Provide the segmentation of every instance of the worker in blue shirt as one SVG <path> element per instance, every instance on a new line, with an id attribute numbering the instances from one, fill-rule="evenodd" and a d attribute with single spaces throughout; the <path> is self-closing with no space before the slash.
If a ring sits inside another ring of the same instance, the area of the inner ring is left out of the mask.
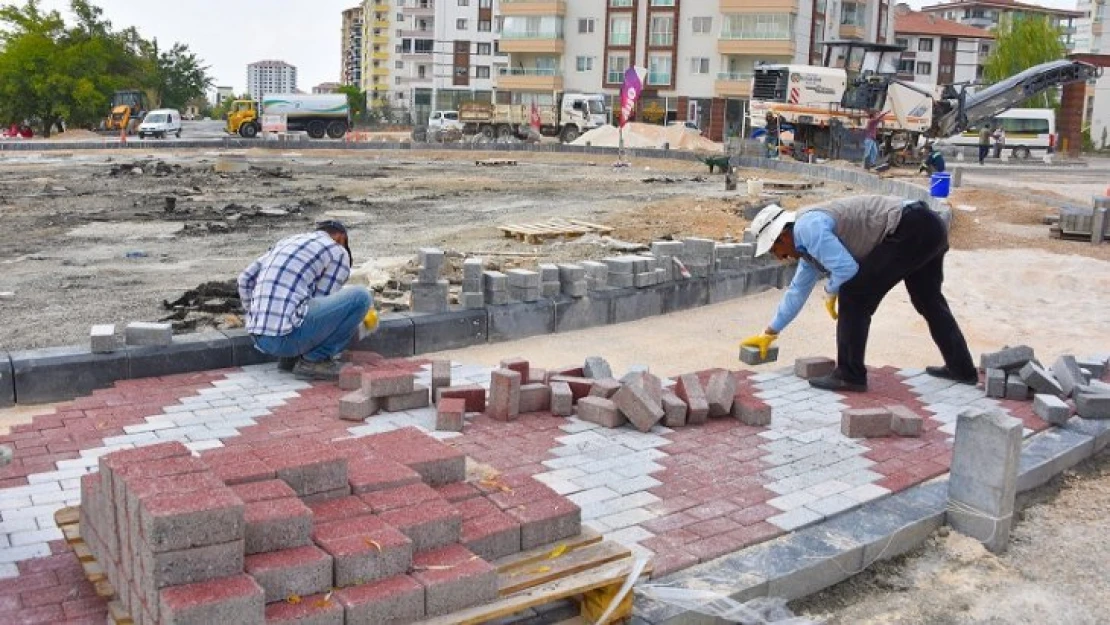
<path id="1" fill-rule="evenodd" d="M 886 196 L 854 196 L 807 207 L 793 213 L 773 204 L 763 209 L 749 226 L 756 237 L 756 257 L 770 252 L 781 260 L 798 260 L 797 270 L 769 326 L 760 334 L 744 339 L 740 345 L 758 347 L 764 355 L 772 342 L 793 321 L 821 276 L 828 278 L 824 290 L 826 310 L 837 323 L 837 367 L 831 375 L 810 379 L 811 386 L 834 391 L 867 391 L 867 374 L 864 359 L 872 315 L 888 292 L 900 282 L 904 282 L 914 308 L 925 318 L 932 338 L 944 359 L 944 365 L 926 367 L 927 374 L 968 384 L 976 384 L 979 376 L 963 335 L 942 292 L 944 257 L 949 247 L 946 224 L 924 202 Z"/>

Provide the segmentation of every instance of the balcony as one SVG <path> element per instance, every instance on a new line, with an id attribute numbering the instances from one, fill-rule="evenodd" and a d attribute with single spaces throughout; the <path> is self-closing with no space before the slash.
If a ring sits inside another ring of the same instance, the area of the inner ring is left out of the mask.
<path id="1" fill-rule="evenodd" d="M 384 13 L 388 14 L 391 10 L 391 6 L 387 3 L 380 2 L 373 5 L 371 9 L 373 13 Z"/>
<path id="2" fill-rule="evenodd" d="M 1091 32 L 1092 36 L 1099 37 L 1103 34 L 1103 21 L 1093 21 L 1091 25 Z"/>
<path id="3" fill-rule="evenodd" d="M 376 29 L 390 29 L 390 22 L 387 20 L 376 20 L 372 23 L 372 27 Z"/>
<path id="4" fill-rule="evenodd" d="M 752 39 L 726 38 L 724 33 L 718 43 L 718 52 L 723 55 L 748 55 L 793 57 L 796 47 L 795 42 L 791 39 Z"/>
<path id="5" fill-rule="evenodd" d="M 500 14 L 504 16 L 566 16 L 566 0 L 500 0 Z"/>
<path id="6" fill-rule="evenodd" d="M 371 38 L 372 43 L 376 45 L 388 45 L 391 39 L 386 35 L 376 35 Z"/>
<path id="7" fill-rule="evenodd" d="M 552 30 L 548 31 L 533 31 L 501 32 L 500 51 L 507 53 L 556 53 L 560 54 L 564 51 L 565 45 L 562 32 Z"/>
<path id="8" fill-rule="evenodd" d="M 388 77 L 390 72 L 388 68 L 382 67 L 378 67 L 372 69 L 370 73 L 374 76 Z"/>
<path id="9" fill-rule="evenodd" d="M 498 73 L 496 83 L 497 89 L 528 91 L 563 91 L 563 77 L 558 69 L 535 68 L 501 67 Z"/>
<path id="10" fill-rule="evenodd" d="M 401 10 L 404 15 L 429 16 L 434 16 L 435 12 L 434 5 L 430 4 L 425 6 L 404 6 Z"/>
<path id="11" fill-rule="evenodd" d="M 409 38 L 430 39 L 434 38 L 434 30 L 430 28 L 426 29 L 414 30 L 401 30 L 401 38 Z"/>
<path id="12" fill-rule="evenodd" d="M 747 73 L 731 73 L 726 72 L 719 73 L 715 82 L 715 95 L 721 97 L 750 97 L 753 74 Z"/>
<path id="13" fill-rule="evenodd" d="M 741 14 L 746 13 L 797 13 L 797 5 L 795 0 L 719 0 L 720 12 L 728 14 L 729 13 Z"/>
<path id="14" fill-rule="evenodd" d="M 867 36 L 863 26 L 850 24 L 841 24 L 838 31 L 839 36 L 841 39 L 862 40 Z"/>
<path id="15" fill-rule="evenodd" d="M 370 57 L 375 60 L 386 61 L 390 60 L 390 53 L 382 51 L 380 52 L 373 52 Z"/>

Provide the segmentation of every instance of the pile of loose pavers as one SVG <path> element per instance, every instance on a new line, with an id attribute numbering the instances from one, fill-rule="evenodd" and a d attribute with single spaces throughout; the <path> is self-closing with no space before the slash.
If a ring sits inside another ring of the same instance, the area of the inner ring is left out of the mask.
<path id="1" fill-rule="evenodd" d="M 491 418 L 502 421 L 514 420 L 521 414 L 548 412 L 555 416 L 572 416 L 609 428 L 616 428 L 628 423 L 645 433 L 660 423 L 668 428 L 705 424 L 710 417 L 732 416 L 748 425 L 765 426 L 771 422 L 771 407 L 755 396 L 753 389 L 733 371 L 715 370 L 702 375 L 686 374 L 666 382 L 639 366 L 618 380 L 613 377 L 611 366 L 602 357 L 589 357 L 584 364 L 548 370 L 531 366 L 530 362 L 521 358 L 504 359 L 491 374 L 489 392 L 479 384 L 451 385 L 451 364 L 446 361 L 433 361 L 431 365 L 431 387 L 415 384 L 415 375 L 406 372 L 364 369 L 355 365 L 344 367 L 339 380 L 340 388 L 353 391 L 340 399 L 340 418 L 360 421 L 381 411 L 393 412 L 428 406 L 434 396 L 436 405 L 436 430 L 462 432 L 467 413 L 484 413 Z"/>
<path id="2" fill-rule="evenodd" d="M 464 455 L 412 427 L 391 432 L 331 442 L 281 441 L 210 450 L 196 458 L 183 444 L 172 442 L 112 453 L 100 458 L 99 471 L 82 478 L 80 531 L 132 619 L 138 624 L 294 623 L 401 623 L 453 612 L 498 598 L 498 574 L 490 561 L 580 534 L 580 508 L 529 477 L 466 483 Z"/>
<path id="3" fill-rule="evenodd" d="M 1034 413 L 1048 423 L 1059 425 L 1066 423 L 1073 413 L 1088 419 L 1110 419 L 1110 385 L 1100 380 L 1106 370 L 1108 358 L 1104 355 L 1081 358 L 1066 354 L 1056 359 L 1050 367 L 1045 367 L 1035 358 L 1033 349 L 1025 345 L 1005 348 L 997 352 L 981 355 L 981 367 L 985 372 L 985 388 L 987 396 L 992 398 L 1034 401 Z"/>

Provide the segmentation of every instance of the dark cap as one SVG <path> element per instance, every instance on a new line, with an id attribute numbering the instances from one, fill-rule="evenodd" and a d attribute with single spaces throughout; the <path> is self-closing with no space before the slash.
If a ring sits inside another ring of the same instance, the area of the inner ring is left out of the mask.
<path id="1" fill-rule="evenodd" d="M 337 220 L 325 220 L 316 223 L 316 230 L 331 233 L 338 233 L 348 237 L 348 242 L 343 246 L 347 252 L 351 266 L 353 267 L 353 257 L 349 245 L 349 237 L 347 229 L 343 223 Z"/>

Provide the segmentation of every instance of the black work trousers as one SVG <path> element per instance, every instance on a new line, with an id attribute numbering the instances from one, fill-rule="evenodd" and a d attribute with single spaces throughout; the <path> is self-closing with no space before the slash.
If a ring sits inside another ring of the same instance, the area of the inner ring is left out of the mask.
<path id="1" fill-rule="evenodd" d="M 913 306 L 926 321 L 932 338 L 942 354 L 945 365 L 957 376 L 969 377 L 977 372 L 964 337 L 942 293 L 944 257 L 948 249 L 947 231 L 941 219 L 922 202 L 906 208 L 898 227 L 887 237 L 860 263 L 858 273 L 842 286 L 839 293 L 839 317 L 837 325 L 838 373 L 846 382 L 866 384 L 865 352 L 872 318 L 884 296 L 900 282 L 904 282 Z"/>

